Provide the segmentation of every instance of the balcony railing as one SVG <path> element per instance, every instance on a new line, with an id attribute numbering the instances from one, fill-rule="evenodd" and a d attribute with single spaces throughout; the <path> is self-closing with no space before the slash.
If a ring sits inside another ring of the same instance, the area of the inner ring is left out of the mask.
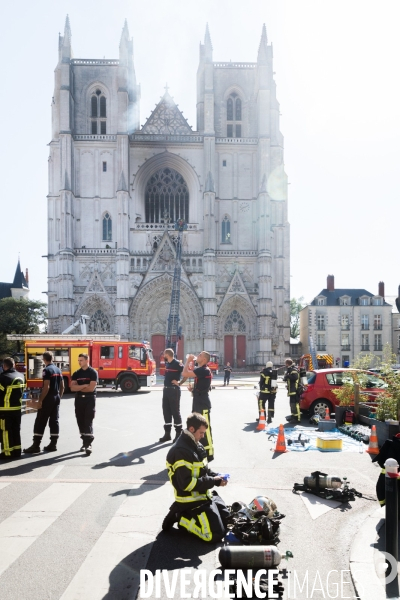
<path id="1" fill-rule="evenodd" d="M 382 330 L 382 324 L 374 324 L 374 330 Z"/>
<path id="2" fill-rule="evenodd" d="M 326 327 L 325 329 L 325 324 L 317 324 L 317 330 L 321 331 L 325 331 Z"/>
<path id="3" fill-rule="evenodd" d="M 361 330 L 369 330 L 370 326 L 369 328 L 369 324 L 362 324 L 361 326 Z"/>
<path id="4" fill-rule="evenodd" d="M 370 345 L 368 344 L 364 344 L 366 345 L 362 345 L 361 348 L 362 351 L 369 351 L 370 349 Z"/>
<path id="5" fill-rule="evenodd" d="M 341 350 L 344 351 L 350 351 L 350 344 L 347 345 L 343 344 L 341 346 Z"/>
<path id="6" fill-rule="evenodd" d="M 349 324 L 345 325 L 342 324 L 341 327 L 342 330 L 350 330 L 350 326 Z"/>
<path id="7" fill-rule="evenodd" d="M 317 347 L 317 351 L 326 351 L 326 345 L 322 345 L 318 344 Z"/>
<path id="8" fill-rule="evenodd" d="M 383 349 L 383 345 L 381 345 L 377 344 L 379 345 L 374 345 L 374 351 L 382 351 Z"/>

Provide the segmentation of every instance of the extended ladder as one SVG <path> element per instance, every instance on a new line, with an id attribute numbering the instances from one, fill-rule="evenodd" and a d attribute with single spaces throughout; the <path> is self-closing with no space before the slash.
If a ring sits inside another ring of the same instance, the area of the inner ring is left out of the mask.
<path id="1" fill-rule="evenodd" d="M 309 343 L 310 353 L 312 360 L 312 369 L 318 369 L 318 362 L 317 357 L 314 340 L 310 334 L 309 339 Z"/>
<path id="2" fill-rule="evenodd" d="M 180 290 L 181 276 L 181 264 L 182 242 L 182 237 L 183 231 L 187 229 L 187 224 L 180 218 L 175 224 L 175 228 L 178 232 L 178 237 L 176 247 L 176 258 L 172 288 L 170 307 L 167 326 L 166 343 L 166 348 L 172 348 L 176 355 L 179 338 L 181 334 L 179 323 Z"/>

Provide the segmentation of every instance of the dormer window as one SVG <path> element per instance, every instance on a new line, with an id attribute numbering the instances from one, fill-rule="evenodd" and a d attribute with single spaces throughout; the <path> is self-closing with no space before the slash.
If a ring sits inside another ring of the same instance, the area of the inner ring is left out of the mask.
<path id="1" fill-rule="evenodd" d="M 383 305 L 383 301 L 382 297 L 378 296 L 374 297 L 373 296 L 372 303 L 375 306 L 381 306 Z"/>
<path id="2" fill-rule="evenodd" d="M 348 296 L 343 296 L 339 298 L 339 304 L 342 306 L 347 306 L 351 304 L 351 298 Z"/>
<path id="3" fill-rule="evenodd" d="M 90 101 L 91 132 L 91 134 L 95 135 L 102 134 L 100 135 L 106 134 L 107 130 L 106 122 L 107 116 L 107 100 L 105 95 L 100 89 L 96 89 L 92 95 Z"/>
<path id="4" fill-rule="evenodd" d="M 315 299 L 316 306 L 325 306 L 326 304 L 326 297 L 322 296 L 320 296 Z"/>
<path id="5" fill-rule="evenodd" d="M 226 111 L 227 109 L 227 137 L 242 138 L 242 102 L 237 93 L 233 91 L 227 100 Z"/>
<path id="6" fill-rule="evenodd" d="M 370 298 L 366 296 L 364 296 L 359 299 L 359 304 L 362 306 L 369 306 L 370 304 Z"/>

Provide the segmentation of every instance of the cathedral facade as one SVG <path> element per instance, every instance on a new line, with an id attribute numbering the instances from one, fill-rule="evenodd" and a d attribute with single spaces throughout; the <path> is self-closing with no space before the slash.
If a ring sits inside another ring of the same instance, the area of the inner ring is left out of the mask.
<path id="1" fill-rule="evenodd" d="M 206 349 L 239 368 L 271 361 L 280 364 L 289 351 L 290 290 L 289 257 L 289 226 L 287 216 L 287 180 L 283 163 L 283 137 L 279 129 L 279 107 L 273 75 L 273 56 L 264 25 L 256 63 L 214 62 L 211 38 L 207 27 L 197 73 L 197 128 L 193 131 L 167 89 L 144 125 L 140 127 L 140 88 L 136 82 L 132 46 L 126 22 L 120 40 L 119 59 L 73 59 L 69 18 L 59 39 L 59 58 L 55 73 L 55 89 L 52 104 L 52 139 L 50 143 L 48 211 L 48 270 L 49 332 L 59 334 L 82 314 L 89 315 L 89 332 L 119 334 L 125 339 L 150 340 L 156 359 L 164 347 L 176 253 L 177 234 L 173 223 L 180 217 L 188 223 L 182 239 L 182 269 L 180 303 L 181 340 L 179 355 Z"/>

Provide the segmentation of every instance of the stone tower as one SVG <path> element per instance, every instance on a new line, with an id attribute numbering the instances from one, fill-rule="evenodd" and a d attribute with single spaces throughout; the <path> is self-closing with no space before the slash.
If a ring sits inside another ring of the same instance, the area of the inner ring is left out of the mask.
<path id="1" fill-rule="evenodd" d="M 280 363 L 289 350 L 289 225 L 287 219 L 287 180 L 283 164 L 283 138 L 279 128 L 279 108 L 273 76 L 272 51 L 264 25 L 256 63 L 214 62 L 211 38 L 208 26 L 200 52 L 197 80 L 197 129 L 192 129 L 167 89 L 142 128 L 139 124 L 140 87 L 136 84 L 132 42 L 125 22 L 119 49 L 119 59 L 88 60 L 72 58 L 70 23 L 67 16 L 64 34 L 60 39 L 53 103 L 53 133 L 50 145 L 48 210 L 49 314 L 49 331 L 59 333 L 81 314 L 91 315 L 90 331 L 118 333 L 125 338 L 150 340 L 157 359 L 164 346 L 177 238 L 173 225 L 179 216 L 189 224 L 183 238 L 180 317 L 183 334 L 178 354 L 200 351 L 203 347 L 240 368 L 272 361 Z"/>

